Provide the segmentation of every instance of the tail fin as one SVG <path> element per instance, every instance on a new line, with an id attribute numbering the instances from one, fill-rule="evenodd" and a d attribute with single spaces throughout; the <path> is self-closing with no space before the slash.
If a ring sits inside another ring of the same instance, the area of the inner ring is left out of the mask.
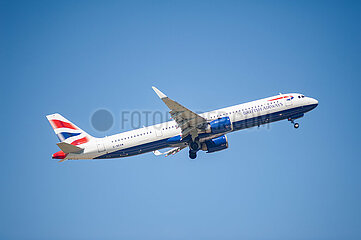
<path id="1" fill-rule="evenodd" d="M 60 142 L 64 142 L 73 145 L 80 145 L 89 142 L 93 137 L 88 134 L 56 112 L 55 114 L 48 115 L 46 116 L 51 125 L 59 139 Z"/>

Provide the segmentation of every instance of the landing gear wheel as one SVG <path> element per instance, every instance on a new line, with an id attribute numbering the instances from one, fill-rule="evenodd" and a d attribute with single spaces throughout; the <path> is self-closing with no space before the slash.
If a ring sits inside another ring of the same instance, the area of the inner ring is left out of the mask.
<path id="1" fill-rule="evenodd" d="M 189 156 L 191 159 L 195 159 L 197 157 L 197 153 L 192 151 L 189 151 Z"/>
<path id="2" fill-rule="evenodd" d="M 297 123 L 295 123 L 294 126 L 294 128 L 297 128 L 295 129 L 299 128 L 299 124 Z"/>
<path id="3" fill-rule="evenodd" d="M 190 149 L 194 151 L 198 151 L 200 147 L 199 143 L 197 142 L 191 142 L 190 145 Z"/>

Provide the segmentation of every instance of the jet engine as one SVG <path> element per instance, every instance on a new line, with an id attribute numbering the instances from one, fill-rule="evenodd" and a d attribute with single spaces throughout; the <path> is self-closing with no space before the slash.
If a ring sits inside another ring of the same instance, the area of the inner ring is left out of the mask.
<path id="1" fill-rule="evenodd" d="M 201 148 L 203 151 L 207 151 L 207 153 L 210 153 L 226 149 L 228 148 L 228 141 L 226 136 L 224 135 L 222 135 L 222 136 L 208 140 L 207 140 L 203 143 Z"/>
<path id="2" fill-rule="evenodd" d="M 220 133 L 224 133 L 232 130 L 232 124 L 230 119 L 227 115 L 227 117 L 218 118 L 218 119 L 212 121 L 208 124 L 207 131 L 209 133 L 217 134 Z"/>

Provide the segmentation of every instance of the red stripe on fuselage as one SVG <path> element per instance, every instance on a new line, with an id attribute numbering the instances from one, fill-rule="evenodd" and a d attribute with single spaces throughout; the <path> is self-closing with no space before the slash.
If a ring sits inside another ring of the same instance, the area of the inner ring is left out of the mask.
<path id="1" fill-rule="evenodd" d="M 272 101 L 279 100 L 284 98 L 288 98 L 290 96 L 285 96 L 281 97 L 273 99 L 268 100 L 268 101 Z"/>
<path id="2" fill-rule="evenodd" d="M 64 122 L 60 120 L 50 120 L 51 124 L 52 125 L 54 129 L 61 128 L 67 128 L 76 130 L 77 128 L 73 125 L 70 123 Z"/>
<path id="3" fill-rule="evenodd" d="M 83 137 L 83 138 L 76 140 L 71 143 L 73 145 L 78 145 L 83 144 L 88 142 L 90 140 L 86 137 Z"/>

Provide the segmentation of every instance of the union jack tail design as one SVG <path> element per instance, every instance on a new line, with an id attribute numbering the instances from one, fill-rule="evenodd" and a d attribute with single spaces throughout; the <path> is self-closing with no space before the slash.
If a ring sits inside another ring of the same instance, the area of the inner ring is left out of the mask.
<path id="1" fill-rule="evenodd" d="M 56 112 L 55 114 L 48 115 L 46 116 L 48 120 L 55 132 L 55 133 L 59 139 L 60 142 L 64 142 L 73 145 L 79 145 L 84 144 L 90 141 L 93 137 L 88 134 L 84 131 Z"/>

